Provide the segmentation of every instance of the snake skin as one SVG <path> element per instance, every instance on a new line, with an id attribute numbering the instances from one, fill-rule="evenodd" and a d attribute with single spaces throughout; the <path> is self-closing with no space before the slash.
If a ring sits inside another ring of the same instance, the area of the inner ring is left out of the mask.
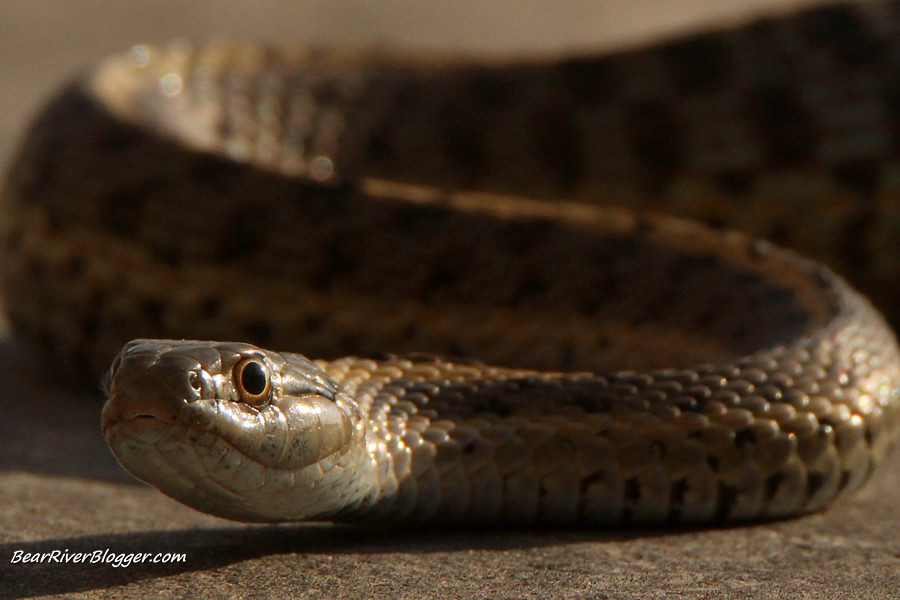
<path id="1" fill-rule="evenodd" d="M 340 518 L 409 522 L 612 523 L 699 522 L 777 517 L 814 511 L 861 486 L 898 436 L 900 361 L 893 333 L 875 309 L 828 269 L 744 235 L 597 204 L 626 204 L 738 227 L 814 254 L 861 285 L 894 320 L 892 288 L 897 282 L 896 125 L 898 2 L 836 4 L 625 53 L 520 63 L 471 63 L 391 55 L 227 44 L 140 46 L 105 61 L 61 90 L 35 122 L 8 174 L 1 208 L 2 288 L 14 330 L 70 373 L 94 378 L 131 338 L 236 339 L 322 358 L 315 362 L 246 345 L 141 341 L 125 346 L 111 373 L 103 426 L 113 451 L 129 471 L 197 509 L 246 521 Z M 271 381 L 306 381 L 297 398 L 286 383 L 259 407 L 242 401 L 231 368 L 248 355 L 263 357 Z M 289 426 L 264 439 L 251 431 L 287 413 L 285 401 L 330 422 L 296 438 Z M 214 396 L 191 397 L 186 380 L 218 380 Z M 401 356 L 408 351 L 469 358 L 462 360 Z"/>

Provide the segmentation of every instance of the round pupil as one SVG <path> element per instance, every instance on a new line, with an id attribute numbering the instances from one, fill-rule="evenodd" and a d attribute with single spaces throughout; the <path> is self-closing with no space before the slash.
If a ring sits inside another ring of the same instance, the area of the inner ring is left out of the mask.
<path id="1" fill-rule="evenodd" d="M 263 365 L 256 361 L 247 363 L 241 373 L 241 384 L 245 391 L 252 395 L 258 395 L 264 392 L 267 386 L 267 380 L 266 371 Z"/>

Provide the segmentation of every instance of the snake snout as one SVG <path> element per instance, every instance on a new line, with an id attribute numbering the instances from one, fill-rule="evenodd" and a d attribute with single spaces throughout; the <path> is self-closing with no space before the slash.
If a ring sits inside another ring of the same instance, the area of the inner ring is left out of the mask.
<path id="1" fill-rule="evenodd" d="M 184 399 L 174 398 L 170 395 L 155 393 L 151 390 L 134 387 L 128 390 L 117 389 L 113 383 L 112 392 L 102 411 L 101 426 L 105 434 L 118 426 L 126 426 L 133 436 L 142 438 L 158 436 L 178 419 L 179 405 L 184 404 Z"/>
<path id="2" fill-rule="evenodd" d="M 152 441 L 177 421 L 187 403 L 199 399 L 209 392 L 210 378 L 194 361 L 184 370 L 173 372 L 166 368 L 166 354 L 146 348 L 146 343 L 139 346 L 134 341 L 124 348 L 111 367 L 105 386 L 109 398 L 102 412 L 101 423 L 103 431 L 107 433 L 120 426 L 120 435 Z"/>

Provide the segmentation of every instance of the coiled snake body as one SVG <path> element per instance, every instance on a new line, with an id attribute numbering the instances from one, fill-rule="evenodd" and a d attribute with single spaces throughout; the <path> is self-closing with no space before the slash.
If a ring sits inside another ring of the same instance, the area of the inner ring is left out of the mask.
<path id="1" fill-rule="evenodd" d="M 124 346 L 109 373 L 102 429 L 124 468 L 189 506 L 237 520 L 361 519 L 409 523 L 658 523 L 771 518 L 813 511 L 858 488 L 893 444 L 900 420 L 900 359 L 894 335 L 878 312 L 829 269 L 744 234 L 588 203 L 613 199 L 757 227 L 841 267 L 859 265 L 856 281 L 883 289 L 896 270 L 883 255 L 897 217 L 890 203 L 895 144 L 881 142 L 893 123 L 900 23 L 895 2 L 831 6 L 626 54 L 522 64 L 469 64 L 233 45 L 137 47 L 100 65 L 64 89 L 38 119 L 11 170 L 4 193 L 2 279 L 15 331 L 73 370 L 95 375 L 129 338 L 241 339 L 322 358 L 316 361 L 243 343 L 138 339 Z"/>

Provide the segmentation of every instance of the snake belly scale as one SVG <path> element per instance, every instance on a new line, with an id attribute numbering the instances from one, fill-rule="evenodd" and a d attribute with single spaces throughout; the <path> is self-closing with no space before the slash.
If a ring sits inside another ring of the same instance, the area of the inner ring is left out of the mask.
<path id="1" fill-rule="evenodd" d="M 621 524 L 698 523 L 783 517 L 814 511 L 859 488 L 886 455 L 900 430 L 900 357 L 894 335 L 881 313 L 830 269 L 751 235 L 597 203 L 614 199 L 667 212 L 702 213 L 715 197 L 729 196 L 742 215 L 728 221 L 802 248 L 815 237 L 822 259 L 839 268 L 861 264 L 855 280 L 878 291 L 895 273 L 869 253 L 891 234 L 891 178 L 871 174 L 892 169 L 895 157 L 877 142 L 878 122 L 857 120 L 854 132 L 871 132 L 866 144 L 840 128 L 837 116 L 853 101 L 799 94 L 829 81 L 836 90 L 868 81 L 874 60 L 852 60 L 861 47 L 883 56 L 900 31 L 894 2 L 831 5 L 625 55 L 493 64 L 232 44 L 140 46 L 103 62 L 64 88 L 35 122 L 6 180 L 2 208 L 2 284 L 13 327 L 63 370 L 93 377 L 110 363 L 101 427 L 115 456 L 129 472 L 198 510 L 242 521 L 351 520 L 398 523 Z M 815 224 L 817 207 L 841 224 L 840 235 L 794 235 L 786 227 L 797 214 Z M 785 68 L 779 52 L 818 45 L 820 60 Z M 724 78 L 717 48 L 734 52 L 735 75 Z M 794 209 L 765 208 L 771 193 L 782 194 Z M 660 73 L 668 73 L 685 99 L 668 96 Z M 789 120 L 747 109 L 748 104 L 794 114 Z M 874 104 L 889 110 L 891 95 L 871 90 Z M 844 26 L 853 42 L 828 42 Z"/>

